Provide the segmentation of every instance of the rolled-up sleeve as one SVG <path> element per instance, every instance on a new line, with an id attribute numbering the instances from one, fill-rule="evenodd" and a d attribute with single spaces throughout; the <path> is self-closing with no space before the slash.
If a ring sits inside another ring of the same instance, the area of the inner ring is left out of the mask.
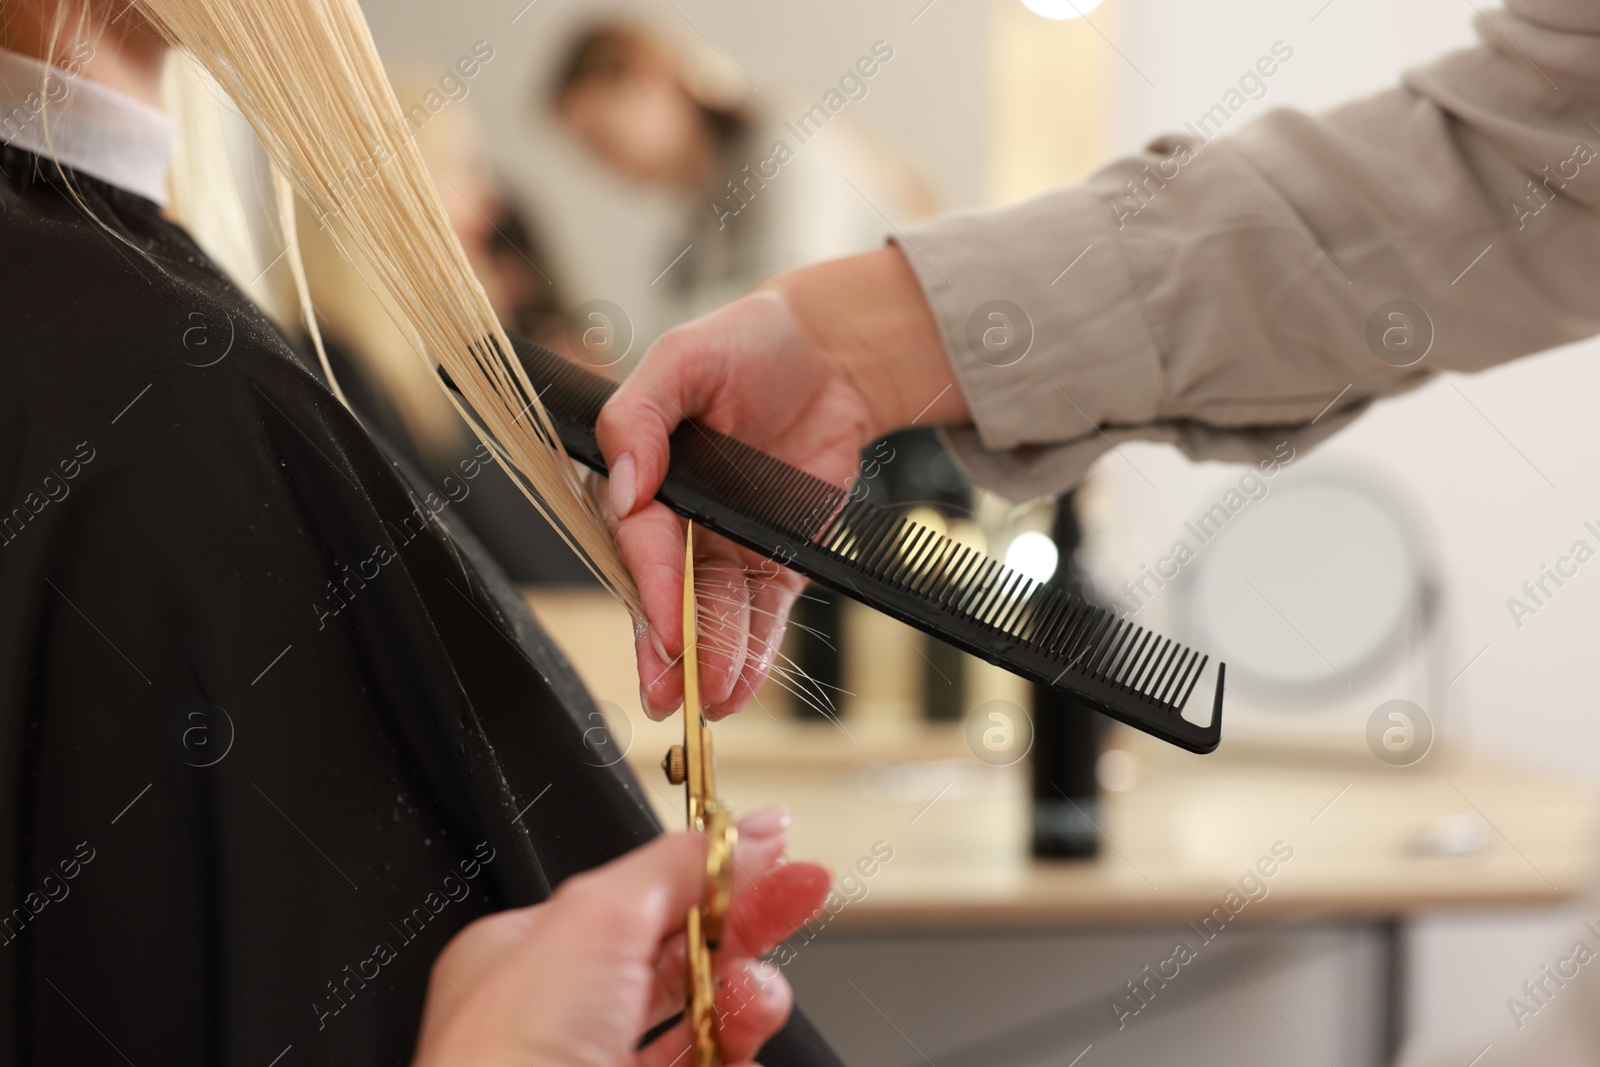
<path id="1" fill-rule="evenodd" d="M 1016 500 L 1057 492 L 1072 484 L 1102 452 L 1125 440 L 1165 440 L 1195 458 L 1245 460 L 1267 456 L 1283 440 L 1304 448 L 1343 427 L 1374 399 L 1412 388 L 1441 371 L 1474 371 L 1600 332 L 1600 4 L 1590 0 L 1511 0 L 1508 9 L 1478 16 L 1479 45 L 1405 74 L 1399 87 L 1319 116 L 1279 110 L 1227 137 L 1168 136 L 1075 186 L 1000 210 L 947 216 L 909 229 L 898 239 L 933 309 L 973 423 L 945 430 L 953 452 L 976 480 Z"/>

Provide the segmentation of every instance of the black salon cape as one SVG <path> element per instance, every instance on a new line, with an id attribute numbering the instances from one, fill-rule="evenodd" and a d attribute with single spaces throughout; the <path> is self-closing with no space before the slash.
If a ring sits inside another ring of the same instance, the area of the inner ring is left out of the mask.
<path id="1" fill-rule="evenodd" d="M 84 206 L 73 203 L 53 163 L 0 146 L 0 535 L 0 1064 L 274 1065 L 405 1065 L 412 1053 L 430 964 L 450 937 L 478 915 L 543 900 L 561 880 L 652 838 L 660 829 L 570 667 L 470 537 L 445 533 L 453 521 L 444 494 L 412 489 L 382 451 L 186 235 L 139 197 L 77 175 Z M 799 1018 L 761 1054 L 768 1067 L 839 1062 Z"/>

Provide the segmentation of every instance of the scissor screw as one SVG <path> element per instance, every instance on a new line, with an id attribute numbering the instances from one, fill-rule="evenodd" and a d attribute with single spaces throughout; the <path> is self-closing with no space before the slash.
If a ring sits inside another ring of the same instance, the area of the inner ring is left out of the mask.
<path id="1" fill-rule="evenodd" d="M 662 767 L 670 783 L 674 785 L 682 785 L 686 779 L 686 759 L 685 750 L 682 745 L 673 745 L 669 749 L 662 762 Z"/>

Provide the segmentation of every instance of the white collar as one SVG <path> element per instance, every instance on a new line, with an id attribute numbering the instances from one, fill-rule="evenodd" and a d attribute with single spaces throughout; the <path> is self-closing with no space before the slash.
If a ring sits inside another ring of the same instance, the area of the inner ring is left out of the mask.
<path id="1" fill-rule="evenodd" d="M 0 48 L 0 141 L 57 161 L 61 165 L 119 187 L 164 206 L 167 202 L 167 172 L 177 126 L 166 114 L 134 98 L 80 76 L 74 68 L 57 68 L 16 52 Z"/>

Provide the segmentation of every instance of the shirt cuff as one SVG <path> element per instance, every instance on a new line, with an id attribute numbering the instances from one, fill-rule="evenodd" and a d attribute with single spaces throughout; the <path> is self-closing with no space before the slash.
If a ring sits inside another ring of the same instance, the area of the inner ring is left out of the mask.
<path id="1" fill-rule="evenodd" d="M 961 465 L 984 485 L 1016 500 L 1064 490 L 1110 445 L 1102 426 L 1146 426 L 1159 418 L 1163 377 L 1160 359 L 1104 199 L 1081 189 L 1067 189 L 1002 210 L 945 216 L 908 229 L 896 240 L 918 278 L 936 321 L 974 425 L 948 430 L 945 438 Z"/>

